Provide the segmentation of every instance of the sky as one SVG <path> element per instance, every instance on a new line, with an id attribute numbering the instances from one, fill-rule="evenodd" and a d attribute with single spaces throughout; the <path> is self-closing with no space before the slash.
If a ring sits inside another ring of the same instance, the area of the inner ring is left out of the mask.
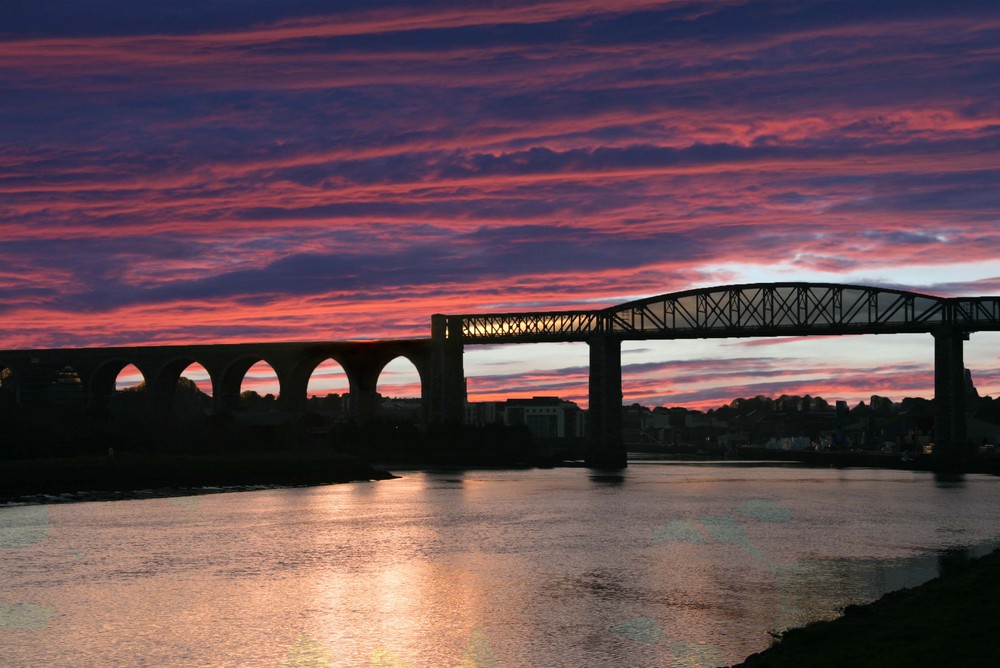
<path id="1" fill-rule="evenodd" d="M 885 286 L 945 296 L 1000 295 L 1000 7 L 994 0 L 949 2 L 850 0 L 821 1 L 543 0 L 524 2 L 171 2 L 6 0 L 0 14 L 0 348 L 429 337 L 430 315 L 598 307 L 686 289 L 748 282 L 817 281 Z M 710 408 L 743 396 L 811 393 L 832 400 L 933 395 L 933 343 L 928 335 L 626 343 L 622 348 L 625 402 Z M 585 343 L 466 348 L 470 400 L 554 394 L 586 404 L 587 350 Z M 978 333 L 966 345 L 966 360 L 981 394 L 1000 394 L 1000 333 Z M 383 381 L 391 394 L 415 394 L 413 366 L 394 362 Z"/>

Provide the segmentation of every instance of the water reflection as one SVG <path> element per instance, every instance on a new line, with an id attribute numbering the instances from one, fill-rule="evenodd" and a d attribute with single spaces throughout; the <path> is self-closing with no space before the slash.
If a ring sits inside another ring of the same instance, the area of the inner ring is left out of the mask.
<path id="1" fill-rule="evenodd" d="M 937 555 L 937 569 L 939 573 L 944 573 L 953 571 L 967 565 L 972 558 L 972 549 L 965 547 L 951 547 L 939 551 Z"/>
<path id="2" fill-rule="evenodd" d="M 589 479 L 593 482 L 606 485 L 620 485 L 624 484 L 626 477 L 624 471 L 618 470 L 606 470 L 592 469 L 588 471 Z"/>
<path id="3" fill-rule="evenodd" d="M 965 484 L 965 475 L 961 473 L 941 471 L 934 472 L 934 481 L 937 486 L 943 488 L 962 488 Z"/>
<path id="4" fill-rule="evenodd" d="M 666 665 L 713 666 L 734 663 L 769 644 L 768 632 L 836 615 L 845 605 L 874 599 L 883 592 L 921 582 L 985 549 L 967 550 L 998 538 L 993 514 L 1000 497 L 1000 480 L 969 475 L 962 486 L 938 486 L 933 476 L 910 472 L 718 466 L 669 466 L 657 464 L 609 474 L 571 469 L 406 473 L 402 480 L 173 499 L 52 506 L 43 513 L 0 509 L 0 650 L 7 665 L 82 665 L 129 665 L 138 656 L 159 665 L 501 666 Z"/>

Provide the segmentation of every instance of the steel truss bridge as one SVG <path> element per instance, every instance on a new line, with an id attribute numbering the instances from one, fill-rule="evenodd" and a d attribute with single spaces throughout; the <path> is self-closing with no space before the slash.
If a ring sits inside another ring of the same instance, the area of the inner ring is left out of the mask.
<path id="1" fill-rule="evenodd" d="M 551 342 L 587 342 L 590 349 L 588 464 L 597 467 L 623 467 L 626 457 L 621 430 L 622 393 L 621 342 L 626 340 L 872 334 L 929 333 L 935 339 L 935 453 L 943 457 L 958 457 L 966 446 L 963 343 L 973 331 L 1000 331 L 1000 297 L 941 297 L 902 290 L 842 284 L 787 282 L 701 288 L 651 297 L 601 309 L 431 316 L 431 338 L 364 342 L 300 342 L 0 351 L 0 368 L 11 372 L 2 382 L 4 391 L 13 383 L 17 397 L 43 403 L 60 376 L 69 368 L 78 376 L 87 406 L 106 406 L 120 370 L 132 363 L 142 372 L 154 410 L 167 414 L 177 381 L 187 364 L 198 362 L 210 373 L 216 410 L 228 410 L 238 395 L 243 375 L 259 359 L 274 367 L 280 386 L 280 399 L 289 410 L 301 410 L 305 406 L 307 380 L 320 362 L 333 358 L 347 372 L 355 417 L 362 421 L 374 415 L 375 385 L 384 365 L 398 355 L 411 359 L 420 374 L 423 419 L 436 422 L 463 421 L 465 404 L 464 345 Z"/>
<path id="2" fill-rule="evenodd" d="M 449 316 L 450 330 L 466 343 L 510 343 L 556 341 L 587 341 L 596 335 L 606 335 L 625 340 L 861 334 L 928 333 L 944 327 L 971 331 L 1000 329 L 1000 297 L 946 298 L 898 290 L 838 284 L 785 283 L 738 285 L 690 290 L 629 302 L 604 309 Z"/>
<path id="3" fill-rule="evenodd" d="M 598 466 L 625 466 L 625 453 L 621 433 L 621 342 L 627 340 L 873 334 L 928 333 L 935 338 L 935 453 L 956 458 L 967 445 L 965 422 L 963 342 L 973 331 L 1000 330 L 1000 297 L 942 297 L 895 289 L 839 284 L 790 282 L 701 288 L 656 296 L 596 310 L 436 316 L 435 335 L 459 351 L 463 345 L 482 344 L 583 341 L 590 345 L 589 418 L 590 464 Z"/>

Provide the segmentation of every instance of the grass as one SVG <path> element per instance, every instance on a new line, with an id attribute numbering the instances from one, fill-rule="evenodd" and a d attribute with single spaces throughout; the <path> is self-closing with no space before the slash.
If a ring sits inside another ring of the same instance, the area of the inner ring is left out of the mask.
<path id="1" fill-rule="evenodd" d="M 916 588 L 893 592 L 869 605 L 848 607 L 841 618 L 815 623 L 785 632 L 777 643 L 769 649 L 748 658 L 740 667 L 752 668 L 815 667 L 883 668 L 921 666 L 1000 666 L 1000 637 L 997 633 L 1000 622 L 1000 550 L 964 565 L 951 567 L 940 577 Z"/>

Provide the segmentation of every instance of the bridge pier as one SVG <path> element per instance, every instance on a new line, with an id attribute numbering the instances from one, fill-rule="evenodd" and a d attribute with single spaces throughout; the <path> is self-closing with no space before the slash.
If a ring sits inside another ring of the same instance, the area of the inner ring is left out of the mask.
<path id="1" fill-rule="evenodd" d="M 464 347 L 462 341 L 462 317 L 434 314 L 431 320 L 431 356 L 430 391 L 425 412 L 426 419 L 430 422 L 460 424 L 464 422 L 466 394 L 463 357 Z"/>
<path id="2" fill-rule="evenodd" d="M 589 418 L 586 463 L 590 468 L 607 468 L 620 469 L 627 467 L 627 457 L 622 434 L 622 385 L 621 362 L 621 340 L 605 334 L 597 334 L 589 340 L 590 365 L 589 378 Z"/>
<path id="3" fill-rule="evenodd" d="M 373 421 L 376 417 L 378 411 L 377 390 L 377 374 L 365 369 L 363 373 L 358 373 L 350 388 L 350 412 L 351 418 L 360 424 L 365 424 Z"/>
<path id="4" fill-rule="evenodd" d="M 956 464 L 967 455 L 966 416 L 965 396 L 966 392 L 966 379 L 963 355 L 963 342 L 968 339 L 968 333 L 956 328 L 942 328 L 933 332 L 935 343 L 935 411 L 933 456 L 943 465 Z"/>

